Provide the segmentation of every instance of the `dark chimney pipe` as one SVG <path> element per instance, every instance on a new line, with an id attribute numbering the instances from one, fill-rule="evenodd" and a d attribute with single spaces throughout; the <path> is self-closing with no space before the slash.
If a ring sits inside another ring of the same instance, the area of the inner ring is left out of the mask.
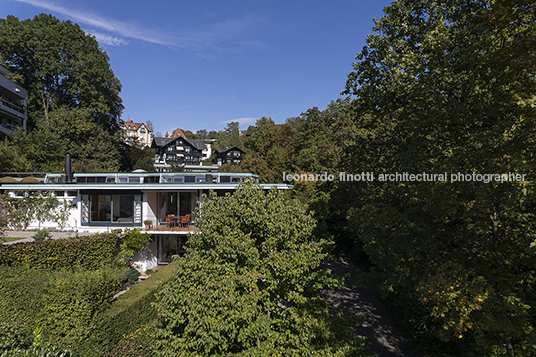
<path id="1" fill-rule="evenodd" d="M 65 172 L 67 180 L 68 184 L 69 183 L 72 181 L 71 164 L 71 158 L 70 154 L 66 154 L 65 161 Z"/>

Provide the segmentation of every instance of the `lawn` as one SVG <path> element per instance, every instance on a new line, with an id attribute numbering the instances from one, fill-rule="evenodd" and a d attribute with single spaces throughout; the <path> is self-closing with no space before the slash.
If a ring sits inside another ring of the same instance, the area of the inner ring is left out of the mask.
<path id="1" fill-rule="evenodd" d="M 4 240 L 4 242 L 9 242 L 24 239 L 21 237 L 5 237 Z"/>

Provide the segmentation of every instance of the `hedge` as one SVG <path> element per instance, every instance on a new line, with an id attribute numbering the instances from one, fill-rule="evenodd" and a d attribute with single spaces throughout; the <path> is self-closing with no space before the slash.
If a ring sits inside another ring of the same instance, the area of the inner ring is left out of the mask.
<path id="1" fill-rule="evenodd" d="M 152 307 L 155 293 L 167 282 L 172 278 L 176 263 L 173 262 L 164 268 L 153 273 L 151 277 L 139 283 L 122 295 L 117 298 L 108 309 L 96 316 L 95 321 L 95 328 L 90 337 L 71 350 L 77 356 L 100 356 L 112 350 L 123 340 L 128 336 L 134 334 L 137 330 L 142 329 L 147 326 L 157 318 L 155 309 Z"/>
<path id="2" fill-rule="evenodd" d="M 43 340 L 65 348 L 72 349 L 91 334 L 94 328 L 95 317 L 110 308 L 110 298 L 123 286 L 126 271 L 135 271 L 125 267 L 118 269 L 107 267 L 89 271 L 81 269 L 54 271 L 39 269 L 31 269 L 24 267 L 0 267 L 0 349 L 29 348 L 29 342 L 28 337 L 36 327 L 43 328 Z"/>
<path id="3" fill-rule="evenodd" d="M 117 255 L 122 238 L 116 234 L 112 233 L 106 234 L 95 234 L 91 236 L 79 236 L 75 237 L 24 243 L 18 243 L 10 245 L 0 245 L 0 265 L 13 266 L 23 266 L 35 268 L 63 269 L 78 266 L 90 269 L 96 269 L 112 261 L 113 257 Z"/>

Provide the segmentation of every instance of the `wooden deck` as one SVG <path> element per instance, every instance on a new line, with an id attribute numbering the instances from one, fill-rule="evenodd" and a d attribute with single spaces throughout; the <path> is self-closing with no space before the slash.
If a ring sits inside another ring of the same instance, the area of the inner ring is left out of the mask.
<path id="1" fill-rule="evenodd" d="M 184 227 L 175 226 L 171 226 L 163 224 L 163 225 L 152 226 L 148 229 L 143 230 L 149 233 L 154 232 L 198 232 L 200 228 L 194 227 L 196 226 L 191 225 Z"/>

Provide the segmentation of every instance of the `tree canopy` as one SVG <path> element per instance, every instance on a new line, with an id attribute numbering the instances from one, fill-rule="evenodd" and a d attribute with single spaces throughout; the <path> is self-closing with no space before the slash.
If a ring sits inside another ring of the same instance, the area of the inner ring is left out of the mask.
<path id="1" fill-rule="evenodd" d="M 375 34 L 369 36 L 348 78 L 345 93 L 355 95 L 357 114 L 354 118 L 358 133 L 355 144 L 349 147 L 341 169 L 357 172 L 393 173 L 397 172 L 462 174 L 525 173 L 528 180 L 503 183 L 491 182 L 434 182 L 367 182 L 352 186 L 356 199 L 348 216 L 383 285 L 384 291 L 394 300 L 411 302 L 412 309 L 405 314 L 406 323 L 414 322 L 413 331 L 433 330 L 434 337 L 447 341 L 458 340 L 463 345 L 473 344 L 481 354 L 492 355 L 501 349 L 511 357 L 516 353 L 534 353 L 533 335 L 535 275 L 536 259 L 529 245 L 536 239 L 534 219 L 534 161 L 535 107 L 531 104 L 536 96 L 534 38 L 536 26 L 533 3 L 522 1 L 421 1 L 399 0 L 385 8 L 385 15 L 375 22 Z"/>
<path id="2" fill-rule="evenodd" d="M 9 14 L 5 19 L 0 19 L 0 63 L 19 77 L 21 83 L 29 92 L 28 104 L 29 128 L 32 129 L 40 116 L 48 117 L 49 113 L 63 106 L 71 108 L 85 108 L 91 110 L 92 118 L 108 131 L 113 131 L 120 117 L 123 106 L 119 96 L 121 85 L 108 64 L 109 58 L 92 36 L 86 34 L 78 25 L 68 21 L 63 22 L 48 14 L 40 14 L 31 19 L 21 20 Z"/>
<path id="3" fill-rule="evenodd" d="M 174 279 L 161 290 L 154 305 L 162 322 L 157 334 L 156 348 L 161 355 L 274 355 L 301 355 L 315 351 L 322 355 L 353 356 L 364 352 L 363 340 L 344 329 L 344 321 L 330 318 L 330 308 L 320 296 L 319 288 L 336 286 L 339 282 L 326 270 L 317 268 L 326 255 L 324 250 L 326 242 L 312 237 L 314 221 L 297 202 L 286 200 L 284 193 L 275 189 L 266 192 L 258 186 L 249 183 L 240 187 L 234 194 L 218 198 L 213 194 L 206 198 L 197 211 L 194 219 L 201 232 L 190 236 L 185 257 L 179 258 Z"/>

